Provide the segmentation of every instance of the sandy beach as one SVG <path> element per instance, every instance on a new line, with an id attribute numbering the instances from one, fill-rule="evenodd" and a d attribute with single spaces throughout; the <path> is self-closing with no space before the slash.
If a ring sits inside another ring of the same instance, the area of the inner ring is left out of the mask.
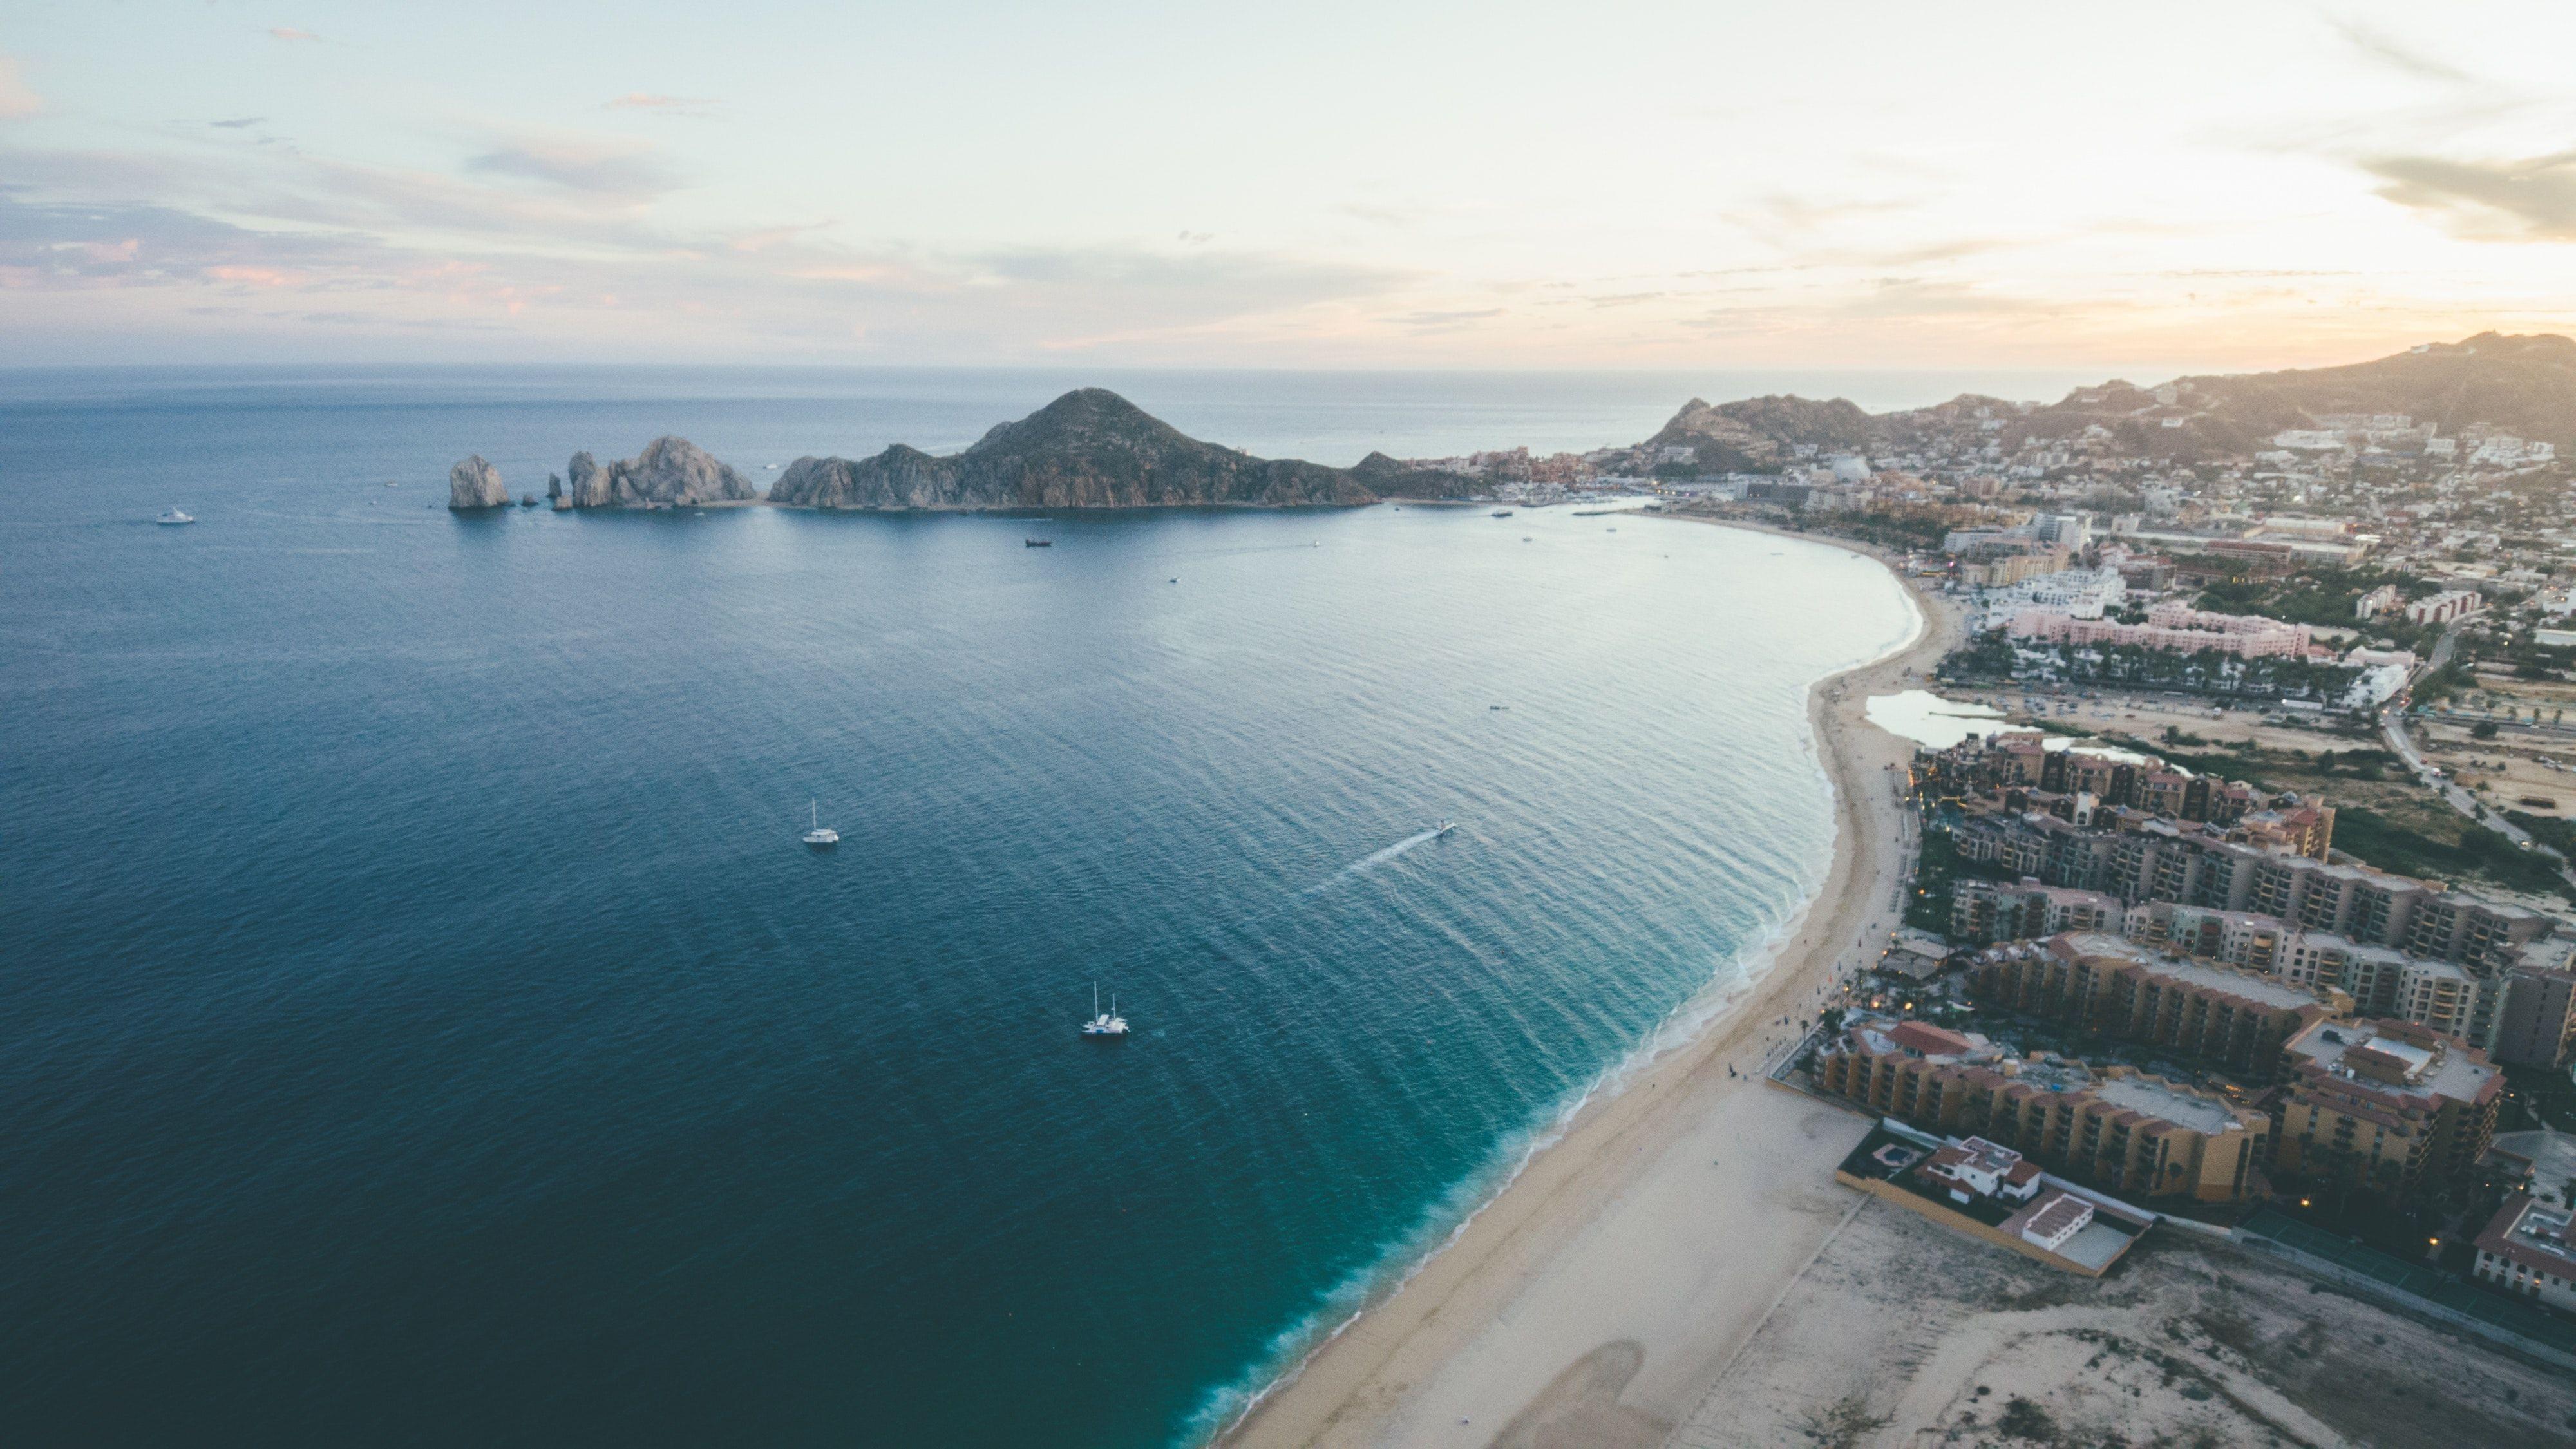
<path id="1" fill-rule="evenodd" d="M 1916 592 L 1926 628 L 1896 655 L 1821 681 L 1810 694 L 1811 724 L 1836 791 L 1836 850 L 1827 879 L 1750 993 L 1697 1037 L 1654 1061 L 1624 1092 L 1592 1103 L 1439 1255 L 1326 1344 L 1219 1441 L 1230 1446 L 1656 1446 L 1680 1424 L 1861 1199 L 1833 1187 L 1830 1168 L 1866 1131 L 1863 1119 L 1759 1082 L 1762 1061 L 1796 1033 L 1785 1021 L 1812 1015 L 1837 977 L 1876 957 L 1874 943 L 1896 926 L 1913 830 L 1897 781 L 1912 745 L 1869 725 L 1861 712 L 1869 696 L 1919 686 L 1960 626 L 1947 604 Z"/>

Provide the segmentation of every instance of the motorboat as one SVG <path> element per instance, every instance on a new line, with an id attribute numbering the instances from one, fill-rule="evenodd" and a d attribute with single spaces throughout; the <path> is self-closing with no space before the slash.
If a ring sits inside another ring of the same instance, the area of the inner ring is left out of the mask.
<path id="1" fill-rule="evenodd" d="M 176 508 L 172 508 L 163 512 L 157 517 L 156 522 L 162 525 L 180 525 L 191 524 L 196 521 L 192 516 Z"/>
<path id="2" fill-rule="evenodd" d="M 1513 511 L 1508 509 L 1494 510 L 1491 516 L 1498 519 L 1508 518 L 1513 516 Z"/>
<path id="3" fill-rule="evenodd" d="M 1032 537 L 1024 537 L 1024 548 L 1047 548 L 1052 546 L 1052 540 Z"/>
<path id="4" fill-rule="evenodd" d="M 1454 831 L 1456 827 L 1454 821 L 1443 819 L 1434 828 L 1433 833 L 1435 837 L 1444 837 Z"/>
<path id="5" fill-rule="evenodd" d="M 827 847 L 836 845 L 840 838 L 836 830 L 819 826 L 819 803 L 817 799 L 809 805 L 809 821 L 811 828 L 800 838 L 804 844 L 814 847 Z"/>
<path id="6" fill-rule="evenodd" d="M 1118 1014 L 1114 994 L 1109 1011 L 1100 1011 L 1097 983 L 1093 982 L 1094 1014 L 1081 1028 L 1082 1034 L 1091 1037 L 1117 1038 L 1128 1034 L 1129 1026 L 1124 1017 Z"/>

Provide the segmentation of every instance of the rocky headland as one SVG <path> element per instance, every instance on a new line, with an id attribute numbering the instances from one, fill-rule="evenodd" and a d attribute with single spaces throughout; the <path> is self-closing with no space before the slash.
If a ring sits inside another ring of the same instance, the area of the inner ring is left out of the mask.
<path id="1" fill-rule="evenodd" d="M 684 438 L 665 436 L 654 439 L 637 458 L 600 465 L 588 451 L 575 453 L 567 466 L 563 501 L 574 508 L 641 507 L 671 507 L 757 500 L 759 492 L 750 480 Z"/>
<path id="2" fill-rule="evenodd" d="M 1295 460 L 1269 460 L 1190 438 L 1109 390 L 1088 388 L 1067 393 L 1028 417 L 996 426 L 974 445 L 955 455 L 936 456 L 899 443 L 870 458 L 802 457 L 786 468 L 769 493 L 770 502 L 798 506 L 849 509 L 1080 508 L 1099 509 L 1221 504 L 1278 506 L 1367 504 L 1387 495 L 1382 484 L 1402 484 L 1413 476 L 1392 460 L 1374 456 L 1359 469 L 1341 469 Z"/>
<path id="3" fill-rule="evenodd" d="M 477 454 L 454 464 L 450 476 L 450 509 L 460 511 L 505 507 L 512 501 L 497 469 Z"/>

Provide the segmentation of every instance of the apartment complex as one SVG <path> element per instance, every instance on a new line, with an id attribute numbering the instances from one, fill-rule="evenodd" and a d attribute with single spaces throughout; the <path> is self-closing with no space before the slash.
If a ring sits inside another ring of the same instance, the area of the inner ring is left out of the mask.
<path id="1" fill-rule="evenodd" d="M 1950 935 L 1965 943 L 2030 956 L 2039 937 L 2114 928 L 2134 949 L 2262 974 L 2330 1005 L 2348 997 L 2350 1011 L 2364 1016 L 2401 1019 L 2463 1040 L 2501 1062 L 2557 1068 L 2576 1056 L 2576 977 L 2547 946 L 2527 947 L 2503 969 L 2474 968 L 2324 932 L 2299 930 L 2270 915 L 2152 901 L 2120 911 L 2115 897 L 2024 881 L 2014 885 L 1966 880 L 1954 887 Z"/>
<path id="2" fill-rule="evenodd" d="M 2032 946 L 1991 949 L 1970 959 L 1967 983 L 1972 994 L 1997 1005 L 2223 1064 L 2252 1078 L 2269 1078 L 2279 1069 L 2283 1046 L 2308 1028 L 2336 1014 L 2338 1002 L 2249 971 L 2151 954 L 2114 935 L 2079 931 Z"/>
<path id="3" fill-rule="evenodd" d="M 1822 1088 L 1928 1131 L 1986 1139 L 2108 1191 L 2140 1196 L 2186 1196 L 2208 1202 L 2238 1201 L 2259 1185 L 2258 1173 L 2268 1160 L 2271 1119 L 2218 1097 L 2121 1066 L 2095 1071 L 2080 1062 L 2039 1055 L 2014 1061 L 1986 1042 L 1919 1022 L 1855 1024 L 1819 1055 L 1815 1077 Z"/>
<path id="4" fill-rule="evenodd" d="M 2243 658 L 2304 657 L 2311 651 L 2309 626 L 2256 617 L 2207 613 L 2170 601 L 2150 608 L 2146 624 L 2128 624 L 2100 618 L 2081 618 L 2069 612 L 2034 608 L 2016 613 L 2009 627 L 2014 638 L 2034 643 L 2143 648 L 2180 653 L 2215 651 Z"/>
<path id="5" fill-rule="evenodd" d="M 1975 945 L 2043 937 L 2073 931 L 2118 930 L 2125 914 L 2119 900 L 2102 893 L 2041 885 L 2035 878 L 2026 878 L 2016 884 L 1962 879 L 1953 889 L 1948 933 L 1953 941 Z"/>
<path id="6" fill-rule="evenodd" d="M 2279 1096 L 2276 1164 L 2288 1176 L 2394 1194 L 2409 1193 L 2428 1181 L 2463 1176 L 2491 1145 L 2503 1084 L 2502 1072 L 2480 1051 L 2414 1023 L 2384 1019 L 2315 1023 L 2284 1047 L 2289 1080 Z"/>

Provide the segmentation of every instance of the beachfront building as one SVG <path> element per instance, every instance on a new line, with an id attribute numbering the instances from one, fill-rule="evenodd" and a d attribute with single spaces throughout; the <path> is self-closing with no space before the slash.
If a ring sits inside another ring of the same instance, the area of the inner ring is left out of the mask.
<path id="1" fill-rule="evenodd" d="M 2098 892 L 2042 885 L 2036 877 L 2026 877 L 2017 883 L 1970 880 L 1957 881 L 1952 894 L 1949 935 L 1952 940 L 1972 945 L 2037 938 L 2073 931 L 2118 930 L 2124 913 L 2118 899 Z"/>
<path id="2" fill-rule="evenodd" d="M 2211 1094 L 2118 1065 L 2097 1071 L 2081 1062 L 2040 1053 L 2014 1060 L 1985 1040 L 1916 1022 L 1889 1023 L 1857 1022 L 1819 1054 L 1814 1077 L 1820 1088 L 1935 1134 L 1965 1134 L 1995 1143 L 2102 1190 L 2134 1196 L 2187 1196 L 2211 1203 L 2237 1201 L 2260 1188 L 2272 1127 L 2269 1117 Z"/>
<path id="3" fill-rule="evenodd" d="M 2265 618 L 2204 612 L 2170 601 L 2152 607 L 2144 624 L 2128 624 L 2101 618 L 2083 618 L 2062 609 L 2028 608 L 2015 614 L 2008 628 L 2015 639 L 2034 643 L 2099 647 L 2136 647 L 2188 654 L 2211 650 L 2244 659 L 2277 657 L 2304 658 L 2312 651 L 2310 626 Z"/>
<path id="4" fill-rule="evenodd" d="M 2576 1311 L 2576 1243 L 2570 1240 L 2571 1213 L 2567 1208 L 2550 1206 L 2526 1194 L 2511 1195 L 2476 1239 L 2475 1276 L 2495 1287 L 2561 1310 Z"/>
<path id="5" fill-rule="evenodd" d="M 2278 1100 L 2276 1167 L 2284 1176 L 2401 1197 L 2467 1175 L 2490 1146 L 2503 1087 L 2502 1073 L 2479 1051 L 2429 1028 L 2402 1021 L 2382 1019 L 2315 1023 L 2282 1049 L 2290 1080 Z"/>
<path id="6" fill-rule="evenodd" d="M 1971 994 L 1996 1005 L 2215 1062 L 2259 1079 L 2279 1070 L 2283 1046 L 2311 1026 L 2339 1014 L 2346 1004 L 2250 971 L 2155 954 L 2118 937 L 2099 932 L 2057 936 L 2030 950 L 1989 950 L 1970 959 L 1967 977 Z"/>

